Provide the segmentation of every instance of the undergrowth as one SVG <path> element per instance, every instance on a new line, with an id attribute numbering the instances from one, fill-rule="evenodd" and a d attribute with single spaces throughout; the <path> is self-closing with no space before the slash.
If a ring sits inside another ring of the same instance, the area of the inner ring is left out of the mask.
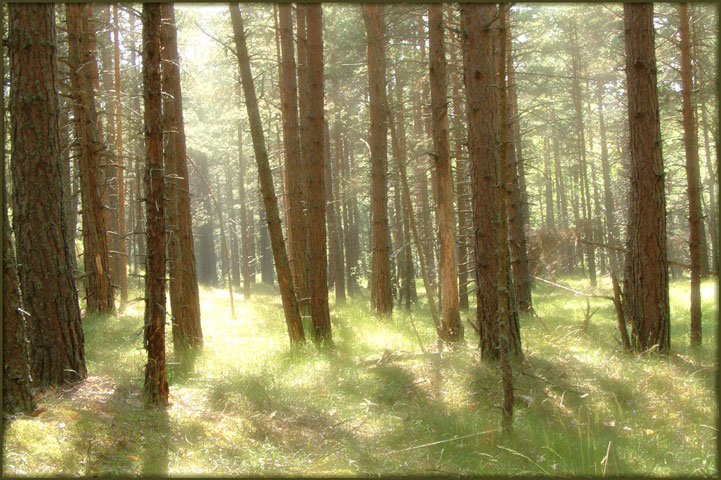
<path id="1" fill-rule="evenodd" d="M 502 393 L 498 364 L 480 362 L 477 335 L 466 323 L 466 340 L 451 349 L 437 345 L 426 302 L 414 307 L 413 320 L 399 307 L 386 321 L 371 317 L 366 295 L 330 307 L 335 350 L 318 350 L 310 343 L 297 351 L 290 351 L 279 297 L 261 285 L 248 301 L 236 294 L 236 317 L 231 317 L 227 290 L 200 288 L 205 343 L 201 352 L 181 358 L 174 354 L 168 328 L 168 371 L 172 401 L 168 409 L 145 407 L 141 398 L 145 353 L 142 347 L 142 303 L 133 303 L 118 317 L 85 316 L 84 323 L 89 380 L 73 388 L 48 390 L 39 396 L 40 415 L 16 418 L 8 424 L 4 442 L 4 475 L 250 475 L 283 476 L 416 475 L 717 475 L 717 282 L 703 282 L 704 343 L 699 351 L 688 348 L 688 281 L 671 285 L 672 356 L 628 355 L 620 348 L 612 302 L 592 298 L 589 311 L 599 308 L 584 329 L 585 299 L 540 283 L 533 288 L 535 313 L 521 316 L 521 327 L 524 357 L 513 360 L 513 380 L 516 398 L 512 433 L 500 433 Z M 570 277 L 561 280 L 567 285 L 589 291 L 585 279 Z M 610 286 L 603 280 L 598 291 L 609 292 Z M 462 317 L 472 319 L 474 308 Z"/>

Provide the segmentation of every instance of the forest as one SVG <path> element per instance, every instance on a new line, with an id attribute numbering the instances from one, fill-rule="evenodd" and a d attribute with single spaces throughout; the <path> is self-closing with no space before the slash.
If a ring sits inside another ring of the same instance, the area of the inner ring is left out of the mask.
<path id="1" fill-rule="evenodd" d="M 3 189 L 2 474 L 8 476 L 376 476 L 381 475 L 718 476 L 718 93 L 719 7 L 706 3 L 440 3 L 426 4 L 296 3 L 41 3 L 0 5 Z"/>

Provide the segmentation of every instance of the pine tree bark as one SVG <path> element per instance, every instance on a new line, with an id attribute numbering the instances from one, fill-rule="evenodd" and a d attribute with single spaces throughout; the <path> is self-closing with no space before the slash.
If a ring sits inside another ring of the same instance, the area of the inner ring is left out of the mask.
<path id="1" fill-rule="evenodd" d="M 507 275 L 502 275 L 508 269 L 507 244 L 498 242 L 504 234 L 502 226 L 505 222 L 502 204 L 506 197 L 505 192 L 499 191 L 498 186 L 503 186 L 503 177 L 498 175 L 502 157 L 498 151 L 499 119 L 498 99 L 495 86 L 497 81 L 494 58 L 494 37 L 492 22 L 497 13 L 494 4 L 462 4 L 461 9 L 461 25 L 463 48 L 464 77 L 466 92 L 466 114 L 468 118 L 468 140 L 471 170 L 472 202 L 474 228 L 477 313 L 482 359 L 499 359 L 501 348 L 517 353 L 521 352 L 520 335 L 517 318 L 512 315 L 502 290 L 511 286 Z M 502 348 L 498 329 L 507 322 L 508 336 Z"/>
<path id="2" fill-rule="evenodd" d="M 308 235 L 309 257 L 310 265 L 311 317 L 313 325 L 313 338 L 316 343 L 332 344 L 332 337 L 329 313 L 327 273 L 328 263 L 326 245 L 327 236 L 326 217 L 325 164 L 330 161 L 324 154 L 326 132 L 324 126 L 323 49 L 322 28 L 322 8 L 320 4 L 314 3 L 306 5 L 308 68 L 307 72 L 308 116 L 308 175 L 307 184 L 309 188 L 308 219 L 309 226 Z"/>
<path id="3" fill-rule="evenodd" d="M 163 98 L 164 161 L 167 179 L 165 186 L 167 194 L 168 254 L 169 289 L 172 320 L 173 345 L 176 350 L 202 345 L 203 339 L 197 275 L 192 226 L 190 192 L 185 133 L 183 117 L 177 32 L 173 3 L 165 3 L 160 5 L 161 21 L 160 41 L 161 71 L 161 81 L 163 90 L 166 94 Z"/>
<path id="4" fill-rule="evenodd" d="M 22 292 L 22 303 L 29 314 L 29 336 L 31 344 L 30 372 L 35 386 L 46 386 L 77 382 L 87 376 L 80 312 L 67 239 L 64 230 L 65 225 L 60 162 L 61 158 L 58 127 L 57 59 L 54 8 L 53 4 L 21 5 L 11 4 L 9 8 L 10 26 L 8 50 L 10 59 L 11 166 L 13 185 L 13 225 L 17 247 L 18 274 Z"/>
<path id="5" fill-rule="evenodd" d="M 79 166 L 81 182 L 85 279 L 87 312 L 110 313 L 114 311 L 114 301 L 110 275 L 110 261 L 107 235 L 108 227 L 103 198 L 107 196 L 102 166 L 104 148 L 97 126 L 99 122 L 95 102 L 95 95 L 97 80 L 97 65 L 94 57 L 91 53 L 91 44 L 95 42 L 95 33 L 90 27 L 91 21 L 85 4 L 67 4 L 66 14 L 69 48 L 68 62 L 71 66 L 70 70 L 76 134 L 79 144 Z"/>
<path id="6" fill-rule="evenodd" d="M 3 407 L 3 415 L 7 416 L 19 413 L 30 413 L 35 409 L 36 405 L 31 389 L 30 366 L 30 349 L 27 331 L 27 322 L 21 308 L 21 299 L 18 279 L 14 263 L 15 257 L 10 238 L 10 226 L 7 215 L 7 209 L 3 207 L 3 277 L 2 281 L 3 289 L 3 339 L 2 343 L 3 353 L 3 380 L 2 385 Z"/>
<path id="7" fill-rule="evenodd" d="M 692 78 L 691 53 L 688 7 L 687 3 L 679 3 L 678 8 L 680 23 L 681 82 L 682 88 L 682 108 L 686 164 L 687 190 L 689 214 L 689 252 L 691 268 L 690 292 L 690 343 L 693 348 L 701 345 L 702 340 L 701 281 L 702 273 L 702 255 L 706 250 L 702 208 L 701 207 L 701 186 L 698 147 L 698 140 L 695 98 L 692 93 L 693 83 Z M 706 269 L 708 272 L 708 261 L 706 261 Z"/>
<path id="8" fill-rule="evenodd" d="M 469 270 L 472 263 L 472 255 L 469 251 L 469 240 L 471 236 L 469 232 L 469 214 L 470 209 L 468 188 L 469 182 L 469 176 L 468 161 L 463 151 L 463 146 L 466 141 L 462 118 L 462 99 L 460 90 L 462 81 L 462 72 L 457 75 L 458 81 L 454 82 L 453 95 L 453 106 L 454 116 L 453 121 L 454 143 L 454 154 L 456 161 L 456 199 L 458 214 L 458 263 L 459 275 L 458 279 L 459 291 L 459 309 L 466 312 L 469 308 Z"/>
<path id="9" fill-rule="evenodd" d="M 437 211 L 440 252 L 440 287 L 442 330 L 444 339 L 450 341 L 459 341 L 463 339 L 463 329 L 460 319 L 459 299 L 457 277 L 455 216 L 453 206 L 453 181 L 450 158 L 450 146 L 448 128 L 448 107 L 445 48 L 443 38 L 443 4 L 433 4 L 429 7 L 429 46 L 432 124 L 434 151 L 433 158 L 436 169 L 438 198 Z"/>
<path id="10" fill-rule="evenodd" d="M 146 188 L 146 238 L 148 253 L 146 257 L 144 345 L 148 353 L 148 359 L 145 370 L 144 394 L 146 402 L 150 404 L 167 404 L 169 391 L 166 374 L 165 321 L 166 294 L 165 289 L 165 264 L 166 260 L 165 239 L 165 209 L 164 190 L 165 176 L 162 151 L 163 138 L 161 106 L 161 60 L 160 49 L 161 11 L 160 4 L 145 3 L 143 7 L 143 86 L 145 143 L 146 161 L 144 180 Z"/>
<path id="11" fill-rule="evenodd" d="M 391 286 L 390 265 L 389 227 L 387 207 L 388 199 L 387 186 L 387 116 L 384 108 L 385 88 L 385 74 L 384 31 L 382 19 L 382 6 L 375 4 L 364 4 L 363 9 L 367 35 L 368 80 L 369 84 L 370 116 L 371 176 L 371 230 L 372 242 L 371 287 L 371 308 L 373 312 L 382 316 L 391 315 L 393 306 Z"/>
<path id="12" fill-rule="evenodd" d="M 287 236 L 289 260 L 293 282 L 297 290 L 301 285 L 305 285 L 305 271 L 306 239 L 303 211 L 303 181 L 301 165 L 301 152 L 299 132 L 298 107 L 298 94 L 296 80 L 296 70 L 293 39 L 293 27 L 291 11 L 291 4 L 278 4 L 281 55 L 280 76 L 281 114 L 283 129 L 283 140 L 285 155 L 285 173 L 288 204 L 288 215 Z M 295 294 L 302 295 L 302 291 L 298 290 Z"/>
<path id="13" fill-rule="evenodd" d="M 245 38 L 241 13 L 238 4 L 230 3 L 231 18 L 247 112 L 250 124 L 256 160 L 268 227 L 282 301 L 291 344 L 303 343 L 305 339 L 299 313 L 298 306 L 293 287 L 292 279 L 281 226 L 277 201 L 274 190 L 273 179 L 268 159 L 255 90 Z"/>
<path id="14" fill-rule="evenodd" d="M 655 346 L 660 353 L 670 353 L 670 321 L 666 235 L 666 204 L 664 186 L 664 170 L 661 146 L 653 20 L 653 4 L 624 4 L 626 71 L 631 152 L 630 173 L 629 220 L 624 285 L 624 304 L 625 316 L 632 322 L 632 344 L 635 351 L 642 352 Z"/>
<path id="15" fill-rule="evenodd" d="M 527 244 L 524 226 L 528 221 L 527 214 L 524 216 L 524 187 L 522 177 L 522 166 L 520 129 L 518 124 L 516 89 L 511 46 L 511 34 L 509 26 L 510 9 L 504 6 L 500 24 L 502 36 L 499 40 L 505 49 L 505 59 L 501 53 L 501 60 L 505 62 L 507 77 L 505 81 L 508 102 L 501 108 L 506 108 L 507 127 L 508 135 L 504 141 L 507 145 L 505 160 L 508 172 L 506 181 L 508 189 L 510 247 L 511 261 L 516 298 L 519 310 L 524 313 L 532 308 L 531 280 L 527 252 Z"/>
<path id="16" fill-rule="evenodd" d="M 125 209 L 125 180 L 124 176 L 125 166 L 123 139 L 123 133 L 121 88 L 121 76 L 119 36 L 119 24 L 118 5 L 113 4 L 113 43 L 115 106 L 114 116 L 115 128 L 115 148 L 117 168 L 116 173 L 117 197 L 118 240 L 117 244 L 119 264 L 118 268 L 121 298 L 120 297 L 121 310 L 127 305 L 128 297 L 127 270 L 126 220 Z"/>
<path id="17" fill-rule="evenodd" d="M 600 83 L 597 91 L 599 120 L 599 130 L 601 149 L 601 164 L 603 183 L 603 199 L 607 237 L 607 243 L 612 245 L 615 244 L 616 221 L 615 216 L 615 208 L 613 196 L 611 188 L 611 177 L 610 166 L 608 156 L 608 150 L 605 121 L 603 113 L 603 94 L 605 86 Z M 618 264 L 615 250 L 609 250 L 608 253 L 612 272 L 616 272 L 618 268 Z"/>

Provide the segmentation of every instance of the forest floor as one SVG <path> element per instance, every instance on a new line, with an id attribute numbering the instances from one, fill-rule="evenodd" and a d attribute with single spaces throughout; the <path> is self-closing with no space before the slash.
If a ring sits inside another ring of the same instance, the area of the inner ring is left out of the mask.
<path id="1" fill-rule="evenodd" d="M 311 344 L 291 354 L 279 297 L 261 284 L 248 302 L 236 295 L 236 318 L 231 318 L 227 290 L 201 288 L 201 301 L 205 346 L 194 359 L 176 359 L 168 335 L 170 406 L 166 409 L 142 406 L 142 388 L 145 353 L 142 347 L 142 302 L 133 303 L 118 317 L 86 317 L 84 323 L 89 379 L 75 388 L 50 390 L 39 397 L 40 415 L 14 419 L 6 429 L 3 457 L 5 475 L 222 475 L 226 476 L 411 475 L 688 475 L 717 476 L 717 374 L 718 287 L 716 280 L 703 282 L 703 347 L 695 352 L 688 347 L 688 280 L 671 283 L 672 355 L 665 358 L 624 354 L 619 344 L 613 302 L 591 298 L 590 310 L 599 309 L 584 332 L 585 299 L 538 282 L 533 291 L 536 315 L 520 317 L 524 357 L 513 362 L 513 380 L 516 398 L 512 433 L 500 433 L 502 396 L 499 365 L 480 362 L 477 335 L 466 323 L 466 341 L 453 349 L 439 352 L 426 303 L 414 309 L 414 321 L 427 353 L 423 353 L 407 314 L 397 307 L 391 319 L 382 322 L 370 316 L 367 295 L 340 305 L 330 302 L 335 351 L 320 351 Z M 585 279 L 570 276 L 557 281 L 574 288 L 589 290 Z M 598 291 L 611 292 L 607 277 Z"/>

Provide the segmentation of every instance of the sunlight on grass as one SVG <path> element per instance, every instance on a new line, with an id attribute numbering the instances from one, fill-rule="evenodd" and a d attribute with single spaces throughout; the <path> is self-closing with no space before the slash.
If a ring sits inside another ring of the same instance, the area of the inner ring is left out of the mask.
<path id="1" fill-rule="evenodd" d="M 398 309 L 385 321 L 370 316 L 367 295 L 330 308 L 336 350 L 319 350 L 310 344 L 291 352 L 279 297 L 263 285 L 247 300 L 235 293 L 236 316 L 232 317 L 227 290 L 200 287 L 205 345 L 197 355 L 180 358 L 173 353 L 170 327 L 167 336 L 171 406 L 166 409 L 144 407 L 141 398 L 145 353 L 142 347 L 143 304 L 135 301 L 118 317 L 85 317 L 84 322 L 89 380 L 67 391 L 56 389 L 40 396 L 39 405 L 48 410 L 36 417 L 18 417 L 7 426 L 4 455 L 4 473 L 10 475 L 347 475 L 456 474 L 479 475 L 716 475 L 716 460 L 717 282 L 703 282 L 704 346 L 696 352 L 688 347 L 688 281 L 671 284 L 672 354 L 669 358 L 624 355 L 617 340 L 614 306 L 605 299 L 590 299 L 591 310 L 600 307 L 584 332 L 585 299 L 540 283 L 534 289 L 535 316 L 521 316 L 524 358 L 514 360 L 513 380 L 516 396 L 513 434 L 500 434 L 501 381 L 497 364 L 480 362 L 477 334 L 467 327 L 465 343 L 439 352 L 427 305 L 413 312 L 417 335 L 406 312 Z M 573 277 L 562 282 L 580 290 L 591 291 L 584 279 Z M 602 277 L 598 291 L 606 295 L 610 287 Z M 422 354 L 418 335 L 427 352 Z"/>

